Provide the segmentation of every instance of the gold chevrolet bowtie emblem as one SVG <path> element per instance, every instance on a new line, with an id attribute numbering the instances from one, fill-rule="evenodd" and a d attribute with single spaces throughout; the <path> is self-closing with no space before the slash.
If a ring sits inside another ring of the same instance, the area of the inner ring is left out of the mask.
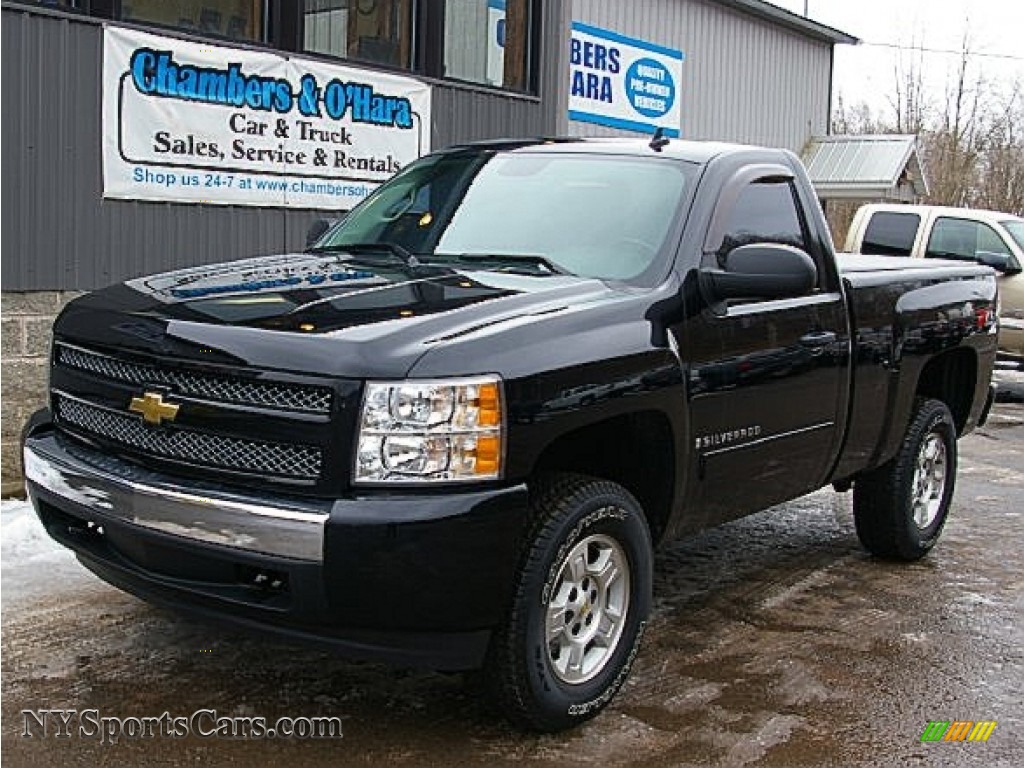
<path id="1" fill-rule="evenodd" d="M 130 411 L 141 414 L 145 422 L 158 425 L 164 420 L 173 421 L 178 413 L 179 405 L 164 402 L 161 395 L 157 393 L 146 392 L 142 397 L 133 397 L 129 406 Z"/>

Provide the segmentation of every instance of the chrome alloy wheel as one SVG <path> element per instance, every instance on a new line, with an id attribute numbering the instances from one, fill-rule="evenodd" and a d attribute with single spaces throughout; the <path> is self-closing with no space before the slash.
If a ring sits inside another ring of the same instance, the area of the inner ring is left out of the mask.
<path id="1" fill-rule="evenodd" d="M 918 453 L 913 483 L 913 516 L 918 529 L 925 530 L 933 523 L 940 511 L 947 481 L 947 454 L 945 444 L 941 436 L 935 432 L 930 432 L 924 440 Z"/>
<path id="2" fill-rule="evenodd" d="M 598 675 L 613 655 L 621 638 L 630 601 L 630 573 L 629 562 L 623 550 L 615 540 L 606 535 L 594 534 L 580 541 L 561 562 L 545 617 L 545 630 L 550 665 L 558 679 L 567 684 L 583 684 Z"/>

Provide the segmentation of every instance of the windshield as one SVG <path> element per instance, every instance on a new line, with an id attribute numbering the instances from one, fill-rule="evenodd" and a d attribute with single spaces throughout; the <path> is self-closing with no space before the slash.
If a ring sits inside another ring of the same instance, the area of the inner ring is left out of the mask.
<path id="1" fill-rule="evenodd" d="M 1016 219 L 1004 220 L 1000 222 L 1013 239 L 1019 248 L 1024 250 L 1024 220 Z"/>
<path id="2" fill-rule="evenodd" d="M 493 257 L 475 264 L 515 263 L 516 268 L 537 270 L 545 261 L 559 271 L 605 279 L 628 279 L 644 272 L 654 262 L 666 239 L 695 166 L 660 158 L 534 153 L 475 153 L 440 154 L 415 162 L 375 192 L 317 244 L 315 248 L 341 248 L 345 245 L 389 242 L 430 261 L 456 260 L 465 256 Z"/>

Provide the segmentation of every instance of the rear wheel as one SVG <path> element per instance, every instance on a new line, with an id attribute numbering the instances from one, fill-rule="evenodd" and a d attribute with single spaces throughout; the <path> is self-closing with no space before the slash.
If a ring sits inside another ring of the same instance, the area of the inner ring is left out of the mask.
<path id="1" fill-rule="evenodd" d="M 891 461 L 857 479 L 854 489 L 854 518 L 859 539 L 869 551 L 878 556 L 911 561 L 921 558 L 936 544 L 945 523 L 953 495 L 957 463 L 956 429 L 949 408 L 942 401 L 919 398 L 899 452 Z"/>
<path id="2" fill-rule="evenodd" d="M 641 508 L 629 492 L 615 483 L 573 475 L 558 475 L 538 484 L 531 501 L 534 521 L 507 620 L 496 634 L 488 658 L 487 680 L 499 706 L 514 723 L 540 732 L 567 729 L 596 715 L 609 702 L 624 681 L 635 657 L 651 605 L 651 540 Z"/>

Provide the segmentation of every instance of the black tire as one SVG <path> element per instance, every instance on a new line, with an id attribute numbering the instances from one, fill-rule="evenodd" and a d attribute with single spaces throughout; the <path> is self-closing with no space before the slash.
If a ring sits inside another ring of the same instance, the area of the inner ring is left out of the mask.
<path id="1" fill-rule="evenodd" d="M 504 714 L 518 726 L 544 733 L 567 729 L 593 717 L 607 705 L 627 677 L 641 640 L 651 606 L 652 548 L 650 535 L 641 507 L 630 493 L 616 483 L 575 475 L 555 475 L 531 487 L 532 526 L 526 542 L 513 600 L 506 621 L 494 634 L 484 675 L 489 691 Z M 599 582 L 595 574 L 600 562 L 626 565 L 620 576 Z M 574 676 L 585 677 L 586 663 L 571 665 L 571 659 L 580 651 L 592 667 L 590 679 L 566 680 Z M 573 560 L 592 579 L 581 593 L 572 584 L 584 585 L 587 579 L 577 580 L 569 559 Z M 549 619 L 549 611 L 558 611 L 560 605 L 568 605 L 558 620 Z M 554 640 L 547 641 L 549 627 L 563 627 Z M 601 632 L 608 626 L 621 628 L 607 633 L 618 638 L 613 641 Z M 588 633 L 602 634 L 585 644 Z"/>
<path id="2" fill-rule="evenodd" d="M 911 561 L 919 559 L 929 552 L 937 542 L 947 518 L 954 490 L 957 465 L 956 429 L 949 408 L 939 400 L 919 398 L 915 402 L 915 409 L 898 454 L 891 461 L 860 477 L 854 484 L 853 509 L 857 534 L 864 547 L 873 554 L 884 558 Z M 936 488 L 935 471 L 939 461 L 929 461 L 924 454 L 940 444 L 944 463 L 941 488 Z M 919 461 L 931 465 L 929 470 L 922 469 L 922 477 L 929 478 L 929 484 L 922 484 L 918 472 Z"/>

